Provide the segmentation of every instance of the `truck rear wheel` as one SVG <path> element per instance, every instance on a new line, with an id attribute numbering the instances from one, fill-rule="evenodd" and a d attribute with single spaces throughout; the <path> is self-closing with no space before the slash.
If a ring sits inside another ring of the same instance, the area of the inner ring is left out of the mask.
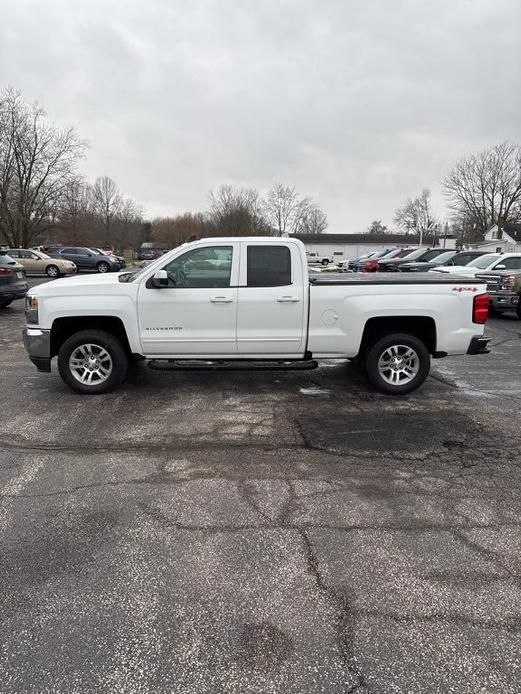
<path id="1" fill-rule="evenodd" d="M 430 371 L 430 354 L 425 344 L 418 338 L 412 335 L 403 333 L 397 333 L 384 336 L 375 342 L 368 350 L 365 356 L 365 368 L 367 377 L 370 383 L 379 391 L 386 394 L 399 395 L 410 393 L 423 384 Z"/>
<path id="2" fill-rule="evenodd" d="M 58 352 L 58 370 L 65 383 L 76 392 L 84 394 L 99 394 L 107 392 L 121 384 L 126 378 L 128 366 L 128 357 L 119 339 L 110 333 L 99 330 L 84 330 L 74 334 L 65 341 Z"/>

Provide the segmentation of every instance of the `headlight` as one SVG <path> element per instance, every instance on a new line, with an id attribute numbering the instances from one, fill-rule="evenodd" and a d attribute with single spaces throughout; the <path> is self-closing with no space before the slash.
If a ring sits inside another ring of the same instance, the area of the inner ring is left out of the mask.
<path id="1" fill-rule="evenodd" d="M 38 299 L 33 296 L 27 295 L 26 298 L 26 308 L 25 306 L 26 322 L 29 324 L 38 324 Z"/>

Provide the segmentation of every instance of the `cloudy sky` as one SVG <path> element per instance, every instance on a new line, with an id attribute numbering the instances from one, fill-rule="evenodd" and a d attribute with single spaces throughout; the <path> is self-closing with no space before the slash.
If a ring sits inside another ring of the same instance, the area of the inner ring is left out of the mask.
<path id="1" fill-rule="evenodd" d="M 0 0 L 0 85 L 18 86 L 27 100 L 39 100 L 54 121 L 74 124 L 91 145 L 83 168 L 88 177 L 110 174 L 125 193 L 144 204 L 149 215 L 206 209 L 208 191 L 223 182 L 268 189 L 275 180 L 296 186 L 301 193 L 313 196 L 328 214 L 331 232 L 361 232 L 374 218 L 390 224 L 397 205 L 424 187 L 431 188 L 438 214 L 445 215 L 439 180 L 457 157 L 507 139 L 521 141 L 521 1 L 513 0 Z"/>

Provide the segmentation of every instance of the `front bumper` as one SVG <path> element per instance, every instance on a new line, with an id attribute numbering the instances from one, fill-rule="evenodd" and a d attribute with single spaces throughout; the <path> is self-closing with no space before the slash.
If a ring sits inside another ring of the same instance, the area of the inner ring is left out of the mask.
<path id="1" fill-rule="evenodd" d="M 23 342 L 30 359 L 33 364 L 37 367 L 38 371 L 47 372 L 51 372 L 50 339 L 51 334 L 49 330 L 44 330 L 37 328 L 26 327 L 23 332 Z"/>
<path id="2" fill-rule="evenodd" d="M 471 339 L 469 347 L 466 353 L 470 355 L 483 354 L 487 354 L 491 351 L 488 347 L 488 344 L 491 338 L 480 336 L 476 336 Z"/>
<path id="3" fill-rule="evenodd" d="M 513 292 L 491 293 L 489 291 L 489 304 L 492 309 L 499 311 L 516 309 L 519 303 L 519 295 Z"/>

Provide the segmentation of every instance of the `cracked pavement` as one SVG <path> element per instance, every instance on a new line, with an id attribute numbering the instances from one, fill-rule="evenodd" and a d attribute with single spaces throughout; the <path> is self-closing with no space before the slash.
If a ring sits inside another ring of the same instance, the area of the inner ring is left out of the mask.
<path id="1" fill-rule="evenodd" d="M 21 341 L 22 301 L 0 313 L 0 388 L 2 407 L 0 442 L 0 687 L 2 694 L 121 692 L 128 694 L 328 693 L 388 694 L 519 694 L 521 678 L 521 603 L 520 352 L 521 324 L 512 315 L 491 319 L 487 331 L 494 338 L 492 355 L 439 360 L 422 391 L 397 400 L 370 391 L 349 366 L 333 360 L 310 372 L 155 372 L 138 363 L 123 388 L 103 397 L 81 397 L 69 391 L 56 374 L 38 374 L 25 355 Z"/>

